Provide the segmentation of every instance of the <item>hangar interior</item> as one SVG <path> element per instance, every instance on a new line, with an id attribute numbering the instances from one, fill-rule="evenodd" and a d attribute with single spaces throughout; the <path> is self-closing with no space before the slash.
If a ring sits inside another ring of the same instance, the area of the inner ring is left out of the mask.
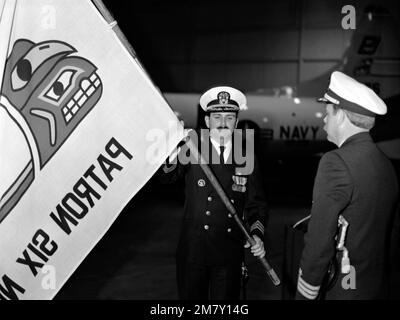
<path id="1" fill-rule="evenodd" d="M 199 93 L 215 85 L 228 85 L 239 88 L 247 94 L 276 95 L 290 87 L 297 97 L 321 94 L 328 83 L 330 70 L 343 62 L 354 35 L 368 21 L 377 17 L 379 22 L 373 27 L 381 36 L 379 46 L 374 54 L 379 70 L 371 73 L 374 82 L 381 84 L 380 91 L 388 98 L 399 96 L 400 86 L 400 2 L 392 0 L 363 0 L 351 1 L 356 10 L 356 29 L 343 29 L 342 22 L 345 15 L 341 10 L 349 2 L 324 0 L 300 0 L 219 2 L 193 1 L 178 2 L 168 1 L 149 1 L 143 2 L 104 0 L 104 3 L 111 12 L 156 86 L 164 93 Z M 184 198 L 182 181 L 170 187 L 161 185 L 153 178 L 131 201 L 114 224 L 57 295 L 58 299 L 177 299 L 175 272 L 175 252 L 181 225 Z M 263 153 L 262 164 L 265 173 L 264 186 L 270 206 L 270 216 L 266 239 L 268 257 L 284 284 L 274 288 L 254 257 L 245 253 L 250 275 L 246 290 L 246 299 L 275 300 L 292 298 L 294 275 L 299 252 L 296 244 L 302 242 L 302 235 L 291 233 L 290 228 L 295 222 L 309 214 L 314 179 L 319 157 L 300 159 L 295 154 L 284 159 L 276 158 L 272 164 L 267 153 Z M 391 299 L 400 299 L 400 221 L 396 219 L 392 237 L 391 260 L 392 270 Z M 305 86 L 318 78 L 316 89 Z M 393 161 L 399 174 L 399 159 Z M 197 105 L 187 106 L 197 113 Z M 391 114 L 400 114 L 396 109 Z"/>

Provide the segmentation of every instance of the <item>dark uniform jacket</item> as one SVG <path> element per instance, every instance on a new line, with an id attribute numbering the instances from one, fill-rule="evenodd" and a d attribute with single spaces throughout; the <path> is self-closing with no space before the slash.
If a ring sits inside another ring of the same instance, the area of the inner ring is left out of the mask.
<path id="1" fill-rule="evenodd" d="M 297 297 L 314 298 L 318 294 L 330 261 L 335 255 L 335 237 L 338 230 L 338 216 L 342 215 L 349 223 L 345 244 L 349 254 L 350 264 L 353 268 L 349 274 L 342 274 L 339 267 L 340 275 L 335 285 L 326 295 L 326 299 L 373 299 L 384 298 L 387 292 L 388 278 L 388 259 L 389 243 L 394 216 L 397 208 L 398 196 L 398 185 L 395 172 L 390 162 L 376 146 L 368 133 L 359 133 L 346 140 L 340 148 L 327 153 L 321 159 L 314 185 L 312 210 L 308 230 L 305 236 L 305 245 L 300 264 Z M 342 256 L 338 255 L 339 264 Z"/>
<path id="2" fill-rule="evenodd" d="M 180 262 L 214 266 L 223 266 L 242 262 L 244 253 L 243 247 L 245 243 L 243 234 L 202 170 L 199 164 L 191 164 L 183 165 L 178 163 L 174 170 L 163 174 L 162 178 L 163 182 L 172 182 L 184 176 L 185 180 L 185 194 L 184 217 L 177 253 L 177 257 Z M 257 234 L 263 240 L 267 214 L 267 207 L 262 186 L 260 173 L 256 161 L 252 174 L 244 175 L 246 192 L 234 191 L 232 188 L 234 181 L 233 177 L 240 166 L 233 163 L 232 158 L 233 146 L 227 164 L 210 164 L 211 169 L 234 206 L 238 215 L 242 218 L 244 211 L 251 235 Z M 219 159 L 217 152 L 210 142 L 210 159 Z"/>

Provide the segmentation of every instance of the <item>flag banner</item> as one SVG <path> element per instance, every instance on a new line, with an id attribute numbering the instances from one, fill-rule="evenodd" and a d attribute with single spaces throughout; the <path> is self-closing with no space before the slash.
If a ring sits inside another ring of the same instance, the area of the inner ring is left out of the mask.
<path id="1" fill-rule="evenodd" d="M 102 14 L 90 0 L 0 0 L 0 70 L 1 74 L 0 125 L 0 299 L 52 299 L 90 251 L 103 236 L 127 203 L 149 180 L 183 136 L 183 131 L 172 128 L 181 128 L 175 115 L 139 64 L 114 33 L 115 23 L 107 23 Z"/>

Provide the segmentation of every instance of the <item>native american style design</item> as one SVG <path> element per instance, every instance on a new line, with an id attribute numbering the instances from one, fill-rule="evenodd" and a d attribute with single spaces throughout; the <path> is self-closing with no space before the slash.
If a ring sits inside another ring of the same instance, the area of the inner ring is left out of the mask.
<path id="1" fill-rule="evenodd" d="M 6 62 L 3 79 L 0 102 L 0 150 L 1 154 L 0 169 L 0 222 L 13 209 L 34 180 L 36 175 L 55 154 L 79 124 L 99 101 L 103 90 L 102 82 L 96 72 L 98 68 L 89 61 L 81 57 L 74 55 L 77 50 L 65 42 L 54 40 L 37 43 L 24 39 L 19 39 L 14 43 L 12 51 Z"/>

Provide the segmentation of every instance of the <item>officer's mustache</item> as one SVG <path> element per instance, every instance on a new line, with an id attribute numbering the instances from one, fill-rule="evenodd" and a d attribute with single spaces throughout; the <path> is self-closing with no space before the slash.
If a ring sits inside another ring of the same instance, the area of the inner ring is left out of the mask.
<path id="1" fill-rule="evenodd" d="M 226 126 L 220 126 L 216 128 L 219 130 L 228 129 L 230 129 Z"/>

